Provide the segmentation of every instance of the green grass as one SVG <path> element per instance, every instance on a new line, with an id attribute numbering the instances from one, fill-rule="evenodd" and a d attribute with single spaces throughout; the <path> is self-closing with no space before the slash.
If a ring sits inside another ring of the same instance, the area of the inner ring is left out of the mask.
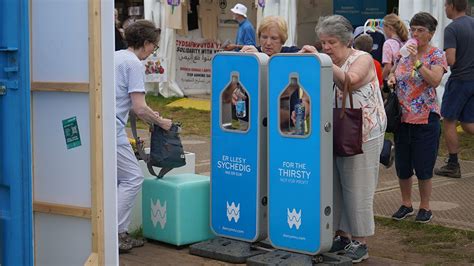
<path id="1" fill-rule="evenodd" d="M 178 121 L 182 123 L 182 135 L 196 135 L 206 137 L 210 137 L 210 112 L 208 111 L 197 110 L 192 108 L 187 109 L 179 107 L 166 107 L 166 105 L 180 98 L 173 97 L 171 98 L 165 98 L 160 96 L 146 95 L 146 101 L 150 108 L 154 110 L 159 112 L 161 116 L 171 119 L 174 121 Z M 146 129 L 149 127 L 142 121 L 138 121 L 137 128 Z"/>
<path id="2" fill-rule="evenodd" d="M 467 133 L 463 131 L 464 132 L 458 132 L 459 148 L 458 156 L 460 159 L 467 160 L 474 160 L 474 136 Z M 438 155 L 440 156 L 447 157 L 448 155 L 448 150 L 447 150 L 444 138 L 443 133 L 442 133 Z"/>
<path id="3" fill-rule="evenodd" d="M 130 236 L 137 239 L 139 238 L 143 238 L 143 228 L 141 225 L 140 227 L 136 229 L 130 233 Z"/>
<path id="4" fill-rule="evenodd" d="M 440 257 L 453 261 L 466 260 L 470 263 L 474 263 L 474 252 L 472 251 L 474 238 L 474 231 L 469 231 L 444 227 L 439 225 L 414 223 L 413 221 L 395 221 L 391 219 L 383 217 L 376 217 L 375 219 L 377 226 L 384 226 L 396 229 L 403 239 L 401 244 L 407 245 L 409 249 L 421 254 L 435 254 Z"/>

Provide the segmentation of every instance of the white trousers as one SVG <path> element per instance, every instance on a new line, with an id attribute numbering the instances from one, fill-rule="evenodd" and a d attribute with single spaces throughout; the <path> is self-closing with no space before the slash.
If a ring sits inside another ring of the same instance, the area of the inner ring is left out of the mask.
<path id="1" fill-rule="evenodd" d="M 334 157 L 334 178 L 333 182 L 334 200 L 333 204 L 334 214 L 334 230 L 340 230 L 356 237 L 365 237 L 373 235 L 375 230 L 373 207 L 374 194 L 377 186 L 379 171 L 379 158 L 383 145 L 384 135 L 366 142 L 362 146 L 363 154 L 347 157 Z"/>
<path id="2" fill-rule="evenodd" d="M 130 144 L 123 145 L 117 145 L 117 201 L 118 223 L 118 233 L 127 232 L 130 223 L 132 210 L 136 195 L 137 195 L 141 188 L 144 178 L 135 155 Z"/>

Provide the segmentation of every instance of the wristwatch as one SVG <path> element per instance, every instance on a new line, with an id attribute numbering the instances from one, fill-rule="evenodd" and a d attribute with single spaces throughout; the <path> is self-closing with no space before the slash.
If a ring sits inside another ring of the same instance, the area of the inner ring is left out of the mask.
<path id="1" fill-rule="evenodd" d="M 419 60 L 417 60 L 414 64 L 414 68 L 415 70 L 419 70 L 423 65 L 423 63 Z"/>

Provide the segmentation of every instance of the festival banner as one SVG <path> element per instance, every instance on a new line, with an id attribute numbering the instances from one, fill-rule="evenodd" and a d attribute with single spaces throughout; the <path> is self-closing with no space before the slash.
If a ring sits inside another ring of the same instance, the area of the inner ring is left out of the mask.
<path id="1" fill-rule="evenodd" d="M 176 61 L 176 82 L 185 94 L 194 94 L 190 91 L 195 91 L 210 92 L 211 88 L 211 61 L 214 54 L 220 51 L 220 43 L 214 41 L 196 40 L 192 40 L 182 36 L 177 36 L 180 38 L 176 40 L 176 49 L 177 54 Z"/>

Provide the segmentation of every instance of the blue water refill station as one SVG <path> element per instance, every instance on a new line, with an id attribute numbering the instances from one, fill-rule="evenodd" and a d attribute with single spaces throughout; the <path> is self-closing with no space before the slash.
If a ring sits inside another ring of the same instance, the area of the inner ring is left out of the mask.
<path id="1" fill-rule="evenodd" d="M 269 136 L 268 147 L 268 155 L 269 231 L 269 238 L 273 246 L 280 249 L 313 255 L 328 251 L 332 243 L 333 232 L 332 199 L 333 184 L 332 119 L 332 62 L 326 54 L 280 54 L 272 57 L 269 62 L 268 117 Z"/>
<path id="2" fill-rule="evenodd" d="M 266 114 L 267 110 L 266 93 L 267 86 L 266 81 L 268 56 L 264 54 L 225 52 L 214 55 L 212 62 L 211 154 L 211 228 L 219 238 L 204 244 L 200 243 L 191 246 L 190 253 L 236 263 L 245 263 L 246 258 L 263 252 L 251 250 L 249 244 L 266 238 L 267 234 L 266 206 L 267 202 L 267 165 L 266 147 L 267 141 Z M 216 253 L 226 253 L 217 256 Z"/>

